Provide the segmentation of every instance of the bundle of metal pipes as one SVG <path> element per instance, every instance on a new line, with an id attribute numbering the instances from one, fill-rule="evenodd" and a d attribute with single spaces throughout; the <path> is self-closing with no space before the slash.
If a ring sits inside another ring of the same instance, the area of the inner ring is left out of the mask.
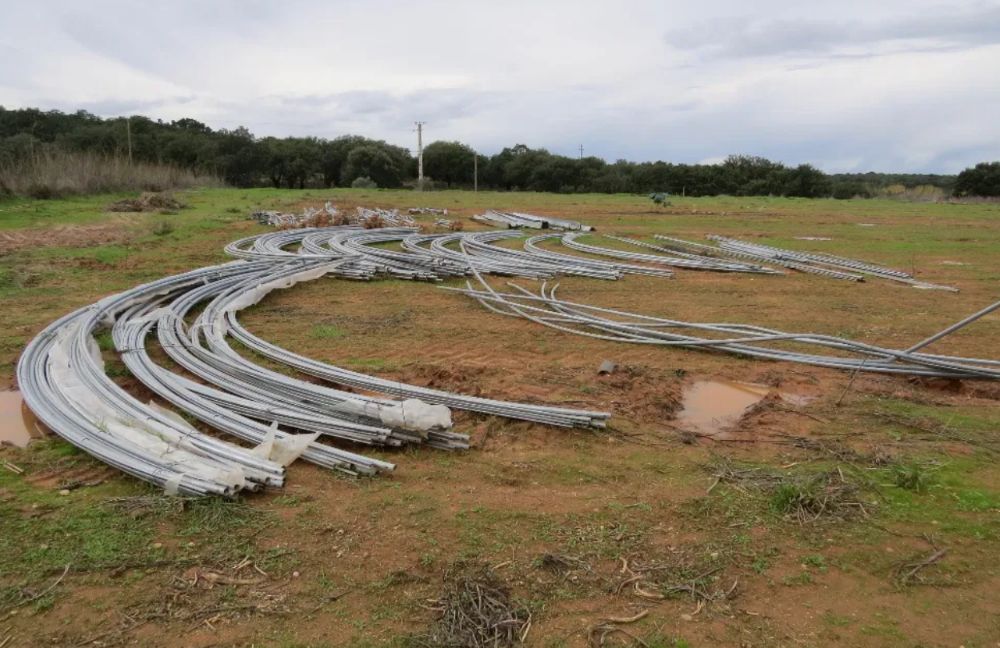
<path id="1" fill-rule="evenodd" d="M 614 280 L 628 274 L 672 277 L 671 266 L 688 269 L 761 274 L 782 274 L 777 270 L 754 264 L 728 262 L 690 254 L 669 256 L 628 252 L 581 243 L 576 232 L 541 234 L 524 240 L 519 232 L 510 230 L 424 234 L 415 228 L 388 228 L 368 230 L 346 226 L 342 227 L 280 231 L 239 240 L 228 245 L 225 250 L 233 256 L 246 259 L 307 257 L 336 258 L 354 254 L 358 258 L 343 270 L 353 269 L 359 272 L 380 272 L 403 278 L 432 280 L 471 274 L 473 268 L 481 272 L 536 279 L 547 279 L 562 274 Z M 557 242 L 571 249 L 589 254 L 622 259 L 637 263 L 625 263 L 560 252 L 541 246 L 542 242 Z M 608 237 L 615 240 L 669 252 L 663 248 L 631 239 Z M 399 241 L 401 251 L 373 246 Z M 505 240 L 523 243 L 523 249 L 503 246 Z"/>
<path id="2" fill-rule="evenodd" d="M 355 474 L 373 474 L 394 469 L 393 464 L 329 445 L 326 438 L 373 446 L 396 447 L 417 442 L 445 450 L 468 447 L 468 437 L 451 431 L 451 407 L 566 427 L 604 427 L 608 413 L 503 401 L 469 396 L 381 379 L 306 358 L 259 339 L 240 325 L 236 314 L 273 291 L 324 276 L 366 281 L 380 275 L 425 280 L 464 275 L 494 263 L 511 274 L 523 276 L 513 260 L 496 257 L 486 249 L 478 258 L 456 252 L 458 258 L 436 255 L 414 228 L 370 230 L 350 226 L 275 232 L 234 242 L 226 250 L 244 260 L 187 272 L 138 286 L 67 315 L 49 326 L 28 345 L 18 362 L 17 377 L 26 403 L 48 427 L 74 445 L 129 474 L 173 492 L 189 495 L 225 494 L 283 484 L 286 465 L 299 457 L 318 465 Z M 116 350 L 134 377 L 163 401 L 189 417 L 243 442 L 241 446 L 211 435 L 159 404 L 140 402 L 107 376 L 94 334 L 109 327 Z M 227 342 L 230 337 L 268 358 L 341 385 L 403 398 L 377 398 L 320 385 L 260 366 L 235 351 Z M 175 369 L 157 362 L 147 350 L 154 329 L 157 343 L 176 365 Z M 373 245 L 409 239 L 418 252 L 386 250 Z M 553 264 L 536 263 L 527 274 L 547 275 L 559 272 Z"/>
<path id="3" fill-rule="evenodd" d="M 612 257 L 647 263 L 651 263 L 689 269 L 706 270 L 725 272 L 741 272 L 765 274 L 781 274 L 780 272 L 763 266 L 738 263 L 724 262 L 717 259 L 687 254 L 681 257 L 664 248 L 632 239 L 613 236 L 606 236 L 610 239 L 641 247 L 647 248 L 673 255 L 666 256 L 632 252 L 586 244 L 576 240 L 579 234 L 570 232 L 565 234 L 562 238 L 562 243 L 569 248 L 595 255 Z"/>
<path id="4" fill-rule="evenodd" d="M 577 221 L 547 216 L 540 216 L 518 212 L 505 212 L 494 210 L 489 210 L 480 215 L 472 216 L 473 220 L 492 226 L 499 225 L 514 229 L 526 228 L 531 229 L 553 229 L 583 231 L 590 231 L 594 228 Z"/>
<path id="5" fill-rule="evenodd" d="M 433 215 L 448 216 L 448 208 L 415 207 L 407 209 L 407 213 L 411 215 L 424 215 L 428 214 Z"/>
<path id="6" fill-rule="evenodd" d="M 810 274 L 814 274 L 836 279 L 858 282 L 865 280 L 862 275 L 842 272 L 827 268 L 762 256 L 749 252 L 706 245 L 671 237 L 659 235 L 653 237 L 666 243 L 665 247 L 679 253 L 683 251 L 690 253 L 696 252 L 708 257 L 722 257 L 756 261 L 765 261 L 769 264 Z"/>
<path id="7" fill-rule="evenodd" d="M 989 313 L 1000 309 L 1000 301 L 908 349 L 896 350 L 827 335 L 804 333 L 789 333 L 752 325 L 690 322 L 660 318 L 561 300 L 556 297 L 556 285 L 550 289 L 543 283 L 537 295 L 515 284 L 508 284 L 518 292 L 497 292 L 477 273 L 481 287 L 475 290 L 470 284 L 466 289 L 446 288 L 472 297 L 493 312 L 523 318 L 559 330 L 599 339 L 661 346 L 680 347 L 726 352 L 749 357 L 788 361 L 847 370 L 934 377 L 1000 379 L 1000 361 L 921 353 L 920 349 Z M 834 353 L 804 353 L 782 346 L 808 345 Z"/>
<path id="8" fill-rule="evenodd" d="M 710 246 L 656 234 L 655 238 L 666 242 L 670 248 L 700 253 L 709 256 L 736 258 L 763 262 L 806 273 L 816 274 L 832 278 L 858 282 L 863 281 L 868 276 L 907 284 L 917 288 L 958 292 L 957 288 L 917 280 L 910 273 L 840 256 L 791 250 L 715 235 L 707 235 L 708 239 L 716 242 L 718 246 Z"/>

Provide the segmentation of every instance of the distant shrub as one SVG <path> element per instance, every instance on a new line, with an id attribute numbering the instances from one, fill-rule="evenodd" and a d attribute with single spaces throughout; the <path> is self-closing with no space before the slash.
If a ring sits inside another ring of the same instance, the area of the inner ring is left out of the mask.
<path id="1" fill-rule="evenodd" d="M 669 194 L 665 192 L 656 192 L 649 195 L 650 200 L 655 204 L 659 206 L 667 206 L 671 205 L 669 198 Z"/>
<path id="2" fill-rule="evenodd" d="M 832 197 L 836 199 L 871 198 L 871 192 L 867 186 L 860 182 L 838 182 L 833 185 L 832 193 Z"/>
<path id="3" fill-rule="evenodd" d="M 366 176 L 360 176 L 353 180 L 351 184 L 351 188 L 362 189 L 378 189 L 378 184 L 370 178 Z"/>

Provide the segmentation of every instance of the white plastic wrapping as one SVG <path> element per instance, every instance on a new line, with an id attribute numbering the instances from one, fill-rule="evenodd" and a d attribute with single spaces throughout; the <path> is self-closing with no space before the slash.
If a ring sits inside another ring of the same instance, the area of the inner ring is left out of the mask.
<path id="1" fill-rule="evenodd" d="M 255 289 L 247 291 L 227 304 L 226 312 L 235 312 L 256 304 L 265 296 L 274 290 L 290 288 L 298 283 L 318 279 L 337 267 L 341 263 L 326 264 L 268 282 L 259 284 Z"/>
<path id="2" fill-rule="evenodd" d="M 448 429 L 452 427 L 451 409 L 444 405 L 432 405 L 418 399 L 409 399 L 397 402 L 391 402 L 371 400 L 346 399 L 337 406 L 336 411 L 375 419 L 390 428 L 419 432 Z"/>
<path id="3" fill-rule="evenodd" d="M 317 440 L 320 435 L 317 431 L 317 433 L 301 434 L 290 434 L 275 440 L 268 458 L 286 467 L 299 458 L 308 448 L 310 444 Z"/>
<path id="4" fill-rule="evenodd" d="M 178 416 L 177 430 L 152 419 L 140 422 L 123 415 L 91 389 L 80 377 L 73 365 L 71 357 L 72 344 L 79 331 L 79 324 L 60 331 L 55 343 L 51 346 L 48 357 L 48 368 L 54 385 L 70 403 L 78 413 L 88 419 L 99 431 L 136 450 L 149 455 L 179 471 L 223 484 L 235 490 L 242 489 L 247 481 L 242 469 L 234 464 L 226 464 L 204 456 L 191 447 L 183 434 L 196 431 Z M 104 366 L 94 338 L 87 336 L 88 352 L 99 367 Z"/>
<path id="5" fill-rule="evenodd" d="M 365 414 L 378 419 L 391 428 L 420 432 L 425 432 L 435 429 L 449 429 L 452 425 L 451 410 L 446 406 L 429 404 L 417 399 L 407 399 L 396 405 L 389 405 L 373 402 L 365 403 Z"/>
<path id="6" fill-rule="evenodd" d="M 256 455 L 268 459 L 286 467 L 298 459 L 311 443 L 317 440 L 319 433 L 303 434 L 284 434 L 280 437 L 276 437 L 277 429 L 277 424 L 273 424 L 262 442 L 251 451 Z"/>

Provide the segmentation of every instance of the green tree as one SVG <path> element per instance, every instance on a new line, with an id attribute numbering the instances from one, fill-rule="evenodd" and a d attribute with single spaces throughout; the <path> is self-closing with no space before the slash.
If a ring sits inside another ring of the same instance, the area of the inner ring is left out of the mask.
<path id="1" fill-rule="evenodd" d="M 782 191 L 784 166 L 759 156 L 743 155 L 729 155 L 721 166 L 724 192 L 733 195 L 779 195 Z"/>
<path id="2" fill-rule="evenodd" d="M 402 172 L 398 161 L 384 147 L 373 144 L 365 144 L 351 150 L 346 159 L 342 173 L 342 185 L 349 186 L 356 178 L 365 177 L 372 179 L 379 187 L 391 188 L 401 186 Z"/>
<path id="3" fill-rule="evenodd" d="M 782 194 L 788 196 L 814 198 L 828 196 L 832 193 L 832 186 L 830 180 L 823 172 L 809 164 L 801 164 L 795 168 L 785 171 Z"/>
<path id="4" fill-rule="evenodd" d="M 533 166 L 530 176 L 529 188 L 537 191 L 560 192 L 573 192 L 580 186 L 580 177 L 581 167 L 576 160 L 563 156 L 549 155 Z"/>
<path id="5" fill-rule="evenodd" d="M 983 162 L 964 170 L 959 174 L 955 183 L 954 194 L 960 196 L 972 196 L 993 197 L 1000 196 L 1000 161 L 993 162 Z"/>
<path id="6" fill-rule="evenodd" d="M 472 148 L 459 142 L 436 141 L 425 147 L 423 152 L 425 174 L 436 181 L 446 183 L 449 188 L 454 184 L 471 185 L 473 180 L 474 162 L 475 153 Z"/>
<path id="7" fill-rule="evenodd" d="M 364 137 L 353 135 L 345 135 L 330 141 L 325 141 L 320 144 L 319 167 L 324 186 L 329 187 L 340 181 L 344 165 L 352 149 L 369 141 Z"/>

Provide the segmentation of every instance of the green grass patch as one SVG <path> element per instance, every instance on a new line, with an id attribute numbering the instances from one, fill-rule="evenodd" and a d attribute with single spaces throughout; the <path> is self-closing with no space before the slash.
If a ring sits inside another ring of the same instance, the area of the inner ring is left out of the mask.
<path id="1" fill-rule="evenodd" d="M 3 532 L 0 536 L 0 573 L 27 583 L 32 583 L 69 565 L 76 572 L 111 568 L 124 563 L 141 562 L 152 557 L 151 540 L 155 529 L 149 521 L 135 519 L 96 505 L 90 497 L 81 497 L 77 492 L 63 497 L 53 491 L 46 491 L 22 486 L 15 501 L 0 502 L 0 516 L 4 521 Z"/>
<path id="2" fill-rule="evenodd" d="M 898 486 L 899 474 L 891 470 L 887 472 L 881 492 L 885 516 L 892 520 L 919 525 L 927 531 L 937 531 L 971 539 L 994 541 L 1000 540 L 1000 494 L 980 482 L 980 478 L 992 469 L 992 462 L 981 458 L 949 459 L 936 468 L 932 482 L 922 477 L 924 489 Z M 914 483 L 914 478 L 906 473 L 902 477 L 907 485 Z"/>
<path id="3" fill-rule="evenodd" d="M 311 331 L 312 337 L 319 339 L 338 339 L 343 337 L 347 334 L 343 329 L 335 325 L 329 324 L 320 324 L 313 326 Z"/>

